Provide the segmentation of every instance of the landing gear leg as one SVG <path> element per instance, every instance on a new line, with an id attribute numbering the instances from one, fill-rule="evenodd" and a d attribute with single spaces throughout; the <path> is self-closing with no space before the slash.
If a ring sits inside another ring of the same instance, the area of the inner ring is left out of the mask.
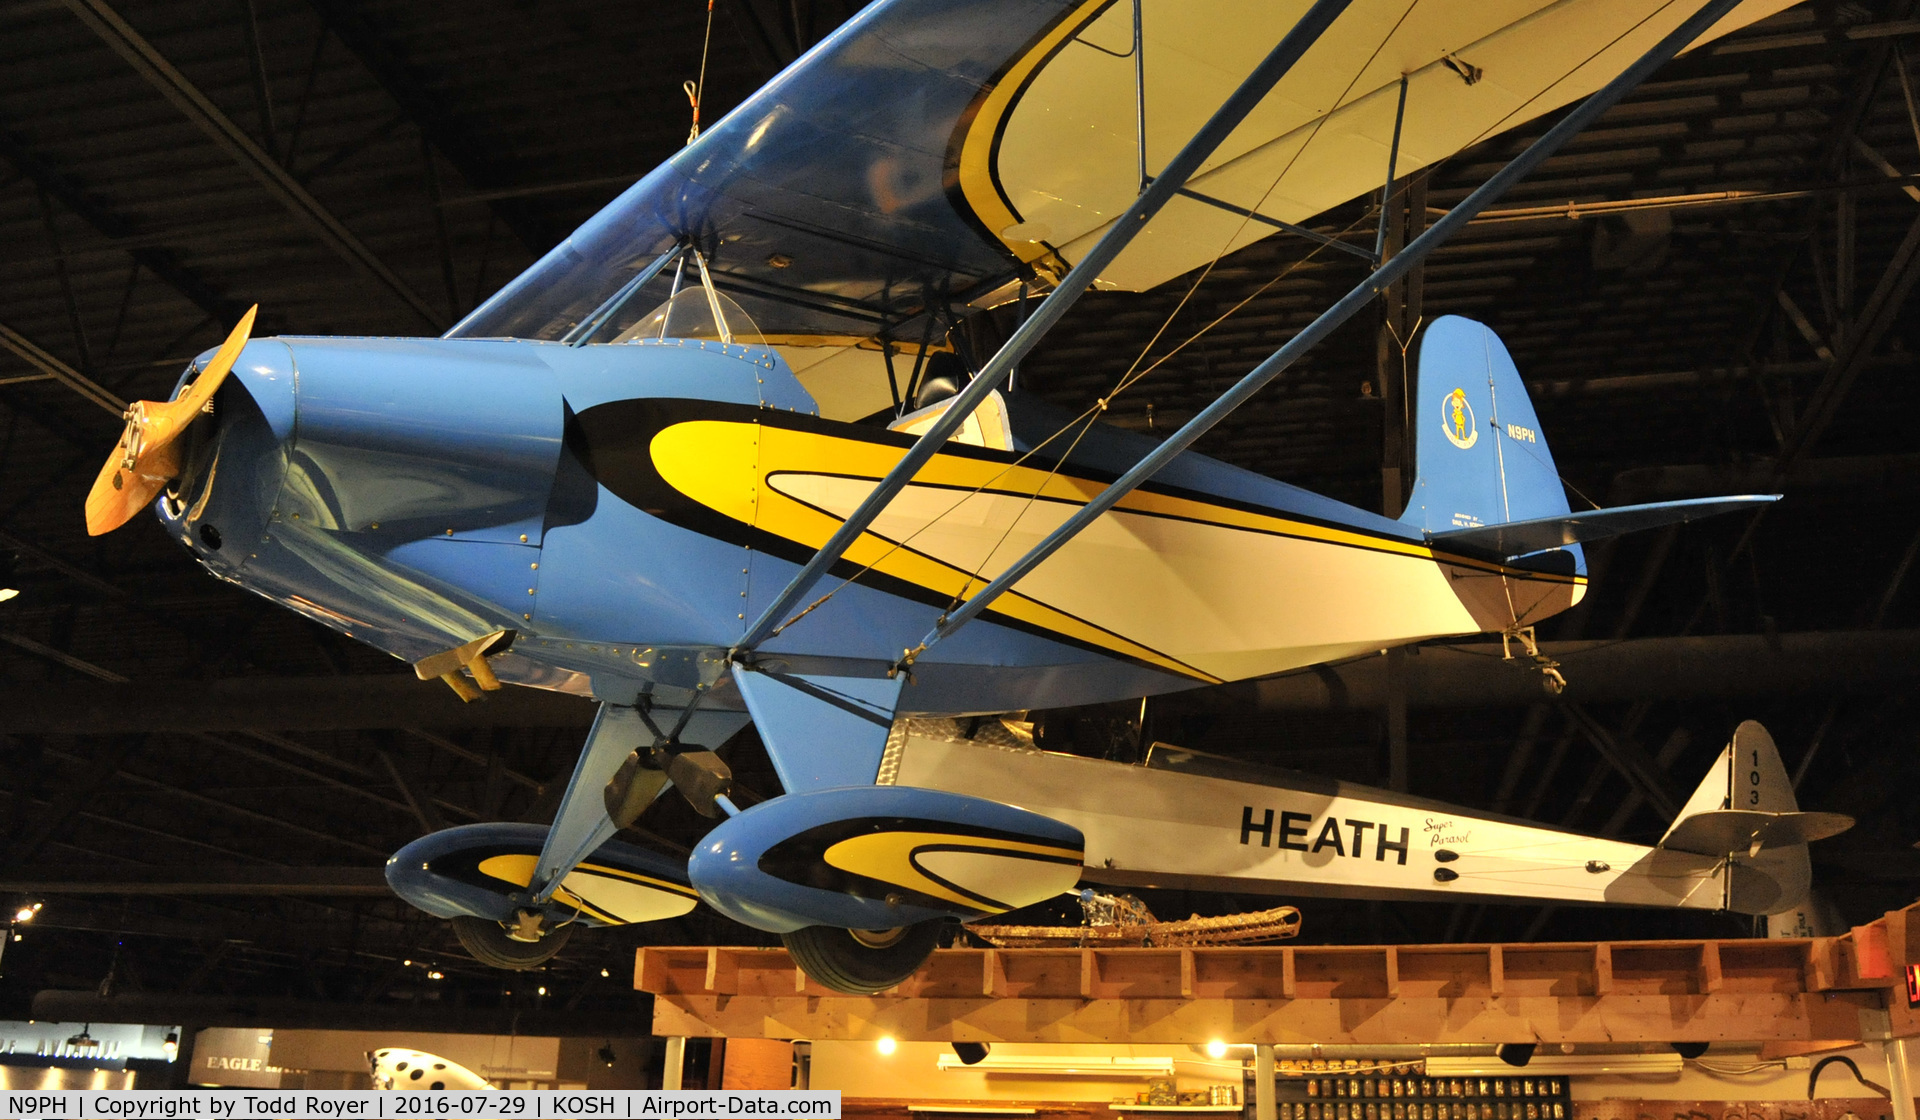
<path id="1" fill-rule="evenodd" d="M 1520 643 L 1526 655 L 1534 662 L 1542 677 L 1541 686 L 1547 694 L 1556 696 L 1563 692 L 1568 684 L 1559 670 L 1559 663 L 1546 656 L 1541 652 L 1533 627 L 1520 627 L 1516 625 L 1502 632 L 1503 660 L 1515 661 L 1511 643 L 1516 640 Z"/>

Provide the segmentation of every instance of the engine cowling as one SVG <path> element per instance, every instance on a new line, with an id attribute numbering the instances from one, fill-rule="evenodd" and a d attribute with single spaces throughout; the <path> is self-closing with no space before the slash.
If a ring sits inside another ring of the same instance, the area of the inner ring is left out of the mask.
<path id="1" fill-rule="evenodd" d="M 1080 830 L 1039 814 L 986 799 L 911 787 L 873 786 L 840 788 L 781 796 L 739 813 L 708 834 L 689 860 L 689 877 L 705 902 L 732 919 L 756 928 L 783 933 L 814 925 L 859 929 L 892 928 L 940 918 L 973 919 L 1017 909 L 1067 891 L 1079 880 L 1085 842 Z"/>

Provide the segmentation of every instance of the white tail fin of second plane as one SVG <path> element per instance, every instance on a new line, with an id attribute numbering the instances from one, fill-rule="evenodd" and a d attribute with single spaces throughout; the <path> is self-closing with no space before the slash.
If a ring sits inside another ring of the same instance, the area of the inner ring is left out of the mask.
<path id="1" fill-rule="evenodd" d="M 1853 819 L 1837 814 L 1800 811 L 1786 770 L 1771 736 L 1761 724 L 1747 720 L 1736 729 L 1734 737 L 1657 845 L 1663 849 L 1720 857 L 1729 860 L 1726 908 L 1745 913 L 1776 913 L 1801 904 L 1811 883 L 1807 843 L 1850 829 Z"/>

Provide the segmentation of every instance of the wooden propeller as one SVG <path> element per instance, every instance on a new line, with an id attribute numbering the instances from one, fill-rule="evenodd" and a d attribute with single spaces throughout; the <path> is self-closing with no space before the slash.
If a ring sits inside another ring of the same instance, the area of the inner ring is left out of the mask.
<path id="1" fill-rule="evenodd" d="M 135 401 L 125 413 L 126 425 L 117 447 L 100 472 L 85 502 L 88 535 L 98 536 L 118 528 L 151 503 L 182 468 L 177 440 L 197 415 L 207 407 L 249 339 L 258 305 L 246 311 L 206 368 L 180 396 L 170 402 Z"/>

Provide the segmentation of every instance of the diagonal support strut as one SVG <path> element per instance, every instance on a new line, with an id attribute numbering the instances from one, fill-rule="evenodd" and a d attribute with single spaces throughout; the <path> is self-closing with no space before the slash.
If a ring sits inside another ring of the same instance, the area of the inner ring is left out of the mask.
<path id="1" fill-rule="evenodd" d="M 968 417 L 1038 343 L 1165 204 L 1176 196 L 1202 164 L 1341 14 L 1352 0 L 1318 0 L 1078 263 L 872 491 L 744 633 L 730 655 L 737 659 L 774 635 L 788 615 Z"/>
<path id="2" fill-rule="evenodd" d="M 909 662 L 934 643 L 961 628 L 1066 543 L 1146 481 L 1358 311 L 1414 267 L 1442 243 L 1657 69 L 1705 32 L 1740 0 L 1707 0 L 1691 17 L 1579 106 L 1429 228 L 1107 488 L 1081 508 L 981 590 L 941 620 L 902 662 Z"/>

